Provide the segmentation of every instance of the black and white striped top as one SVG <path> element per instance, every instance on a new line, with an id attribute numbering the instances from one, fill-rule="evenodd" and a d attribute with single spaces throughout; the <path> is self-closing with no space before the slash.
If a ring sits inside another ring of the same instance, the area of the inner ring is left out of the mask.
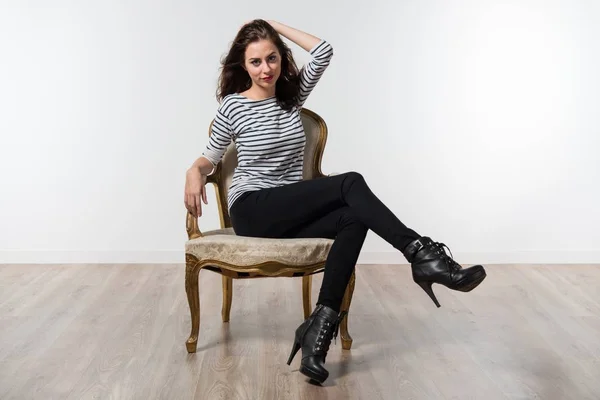
<path id="1" fill-rule="evenodd" d="M 300 71 L 300 89 L 298 107 L 285 111 L 277 103 L 275 96 L 261 100 L 251 100 L 237 93 L 226 96 L 219 107 L 213 124 L 208 144 L 202 155 L 214 165 L 218 164 L 230 143 L 234 141 L 238 155 L 238 165 L 235 170 L 228 194 L 228 209 L 245 192 L 280 186 L 300 181 L 303 177 L 303 159 L 306 140 L 300 114 L 300 109 L 329 64 L 333 54 L 332 45 L 323 40 L 310 51 L 312 58 Z"/>

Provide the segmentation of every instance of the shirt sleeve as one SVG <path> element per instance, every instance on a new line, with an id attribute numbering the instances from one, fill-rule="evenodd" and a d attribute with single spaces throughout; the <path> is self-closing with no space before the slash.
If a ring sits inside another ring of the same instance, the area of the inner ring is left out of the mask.
<path id="1" fill-rule="evenodd" d="M 217 165 L 221 160 L 228 147 L 233 139 L 233 130 L 229 119 L 224 112 L 224 104 L 222 104 L 217 111 L 216 116 L 211 127 L 211 132 L 209 137 L 209 141 L 202 155 L 204 157 L 210 161 L 213 165 L 213 170 L 209 175 L 213 173 Z"/>
<path id="2" fill-rule="evenodd" d="M 298 96 L 298 106 L 301 107 L 305 102 L 328 66 L 333 56 L 333 48 L 326 40 L 320 40 L 322 41 L 309 51 L 313 58 L 300 70 L 300 88 Z"/>

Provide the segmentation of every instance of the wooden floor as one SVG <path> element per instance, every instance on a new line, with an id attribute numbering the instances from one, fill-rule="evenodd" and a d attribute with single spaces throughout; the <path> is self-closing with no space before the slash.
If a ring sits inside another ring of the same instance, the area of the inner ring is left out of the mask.
<path id="1" fill-rule="evenodd" d="M 488 279 L 472 293 L 458 293 L 434 285 L 443 308 L 437 309 L 423 291 L 412 282 L 408 266 L 360 265 L 357 269 L 357 283 L 348 326 L 355 342 L 351 351 L 342 351 L 339 340 L 330 352 L 327 364 L 331 375 L 322 387 L 312 384 L 298 372 L 300 352 L 290 367 L 285 364 L 291 347 L 294 329 L 302 321 L 301 279 L 287 278 L 235 281 L 230 323 L 221 322 L 221 277 L 209 271 L 201 272 L 201 320 L 198 353 L 188 354 L 184 346 L 191 326 L 184 286 L 184 265 L 0 265 L 0 399 L 287 399 L 576 399 L 600 399 L 600 265 L 514 266 L 488 265 Z M 313 303 L 317 297 L 321 276 L 314 278 Z"/>

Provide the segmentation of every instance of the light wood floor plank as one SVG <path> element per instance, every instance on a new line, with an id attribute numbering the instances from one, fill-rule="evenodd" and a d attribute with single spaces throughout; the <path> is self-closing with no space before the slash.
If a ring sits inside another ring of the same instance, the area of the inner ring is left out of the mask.
<path id="1" fill-rule="evenodd" d="M 333 344 L 326 363 L 331 377 L 321 386 L 313 385 L 298 372 L 300 352 L 290 367 L 285 364 L 293 342 L 294 329 L 302 322 L 301 280 L 289 278 L 235 281 L 230 323 L 221 322 L 221 276 L 205 270 L 200 275 L 200 336 L 197 354 L 188 354 L 184 345 L 190 330 L 190 319 L 184 285 L 184 265 L 0 265 L 0 399 L 77 399 L 100 398 L 123 399 L 447 399 L 600 399 L 600 265 L 487 265 L 488 279 L 470 294 L 451 291 L 439 285 L 433 287 L 443 307 L 438 309 L 413 281 L 407 265 L 359 265 L 349 324 L 354 341 L 352 351 L 342 351 L 340 342 Z M 313 278 L 313 304 L 317 300 L 322 275 Z"/>

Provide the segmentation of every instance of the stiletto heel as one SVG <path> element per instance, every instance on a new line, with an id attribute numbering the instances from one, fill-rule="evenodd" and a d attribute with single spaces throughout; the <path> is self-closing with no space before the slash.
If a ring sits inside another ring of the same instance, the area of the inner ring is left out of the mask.
<path id="1" fill-rule="evenodd" d="M 291 353 L 287 362 L 287 365 L 290 365 L 297 352 L 298 352 L 301 347 L 301 345 L 299 341 L 295 340 L 294 345 L 292 349 Z"/>
<path id="2" fill-rule="evenodd" d="M 289 357 L 287 364 L 290 365 L 296 353 L 301 349 L 302 351 L 299 372 L 313 380 L 319 383 L 323 383 L 328 377 L 329 373 L 324 365 L 329 348 L 332 341 L 337 335 L 339 326 L 346 312 L 339 312 L 327 306 L 318 303 L 311 315 L 297 328 L 295 332 L 293 348 Z"/>
<path id="3" fill-rule="evenodd" d="M 424 236 L 411 242 L 402 252 L 411 266 L 413 279 L 429 296 L 438 308 L 441 307 L 434 294 L 432 288 L 433 283 L 443 285 L 450 289 L 465 292 L 469 292 L 479 285 L 486 277 L 486 273 L 483 265 L 475 265 L 468 268 L 464 268 L 453 260 L 451 251 L 450 255 L 446 254 L 446 249 L 451 250 L 443 243 L 435 242 L 427 236 Z"/>
<path id="4" fill-rule="evenodd" d="M 420 282 L 416 282 L 429 296 L 433 301 L 438 308 L 442 307 L 441 306 L 438 301 L 432 289 L 432 282 L 426 282 L 422 281 Z"/>

